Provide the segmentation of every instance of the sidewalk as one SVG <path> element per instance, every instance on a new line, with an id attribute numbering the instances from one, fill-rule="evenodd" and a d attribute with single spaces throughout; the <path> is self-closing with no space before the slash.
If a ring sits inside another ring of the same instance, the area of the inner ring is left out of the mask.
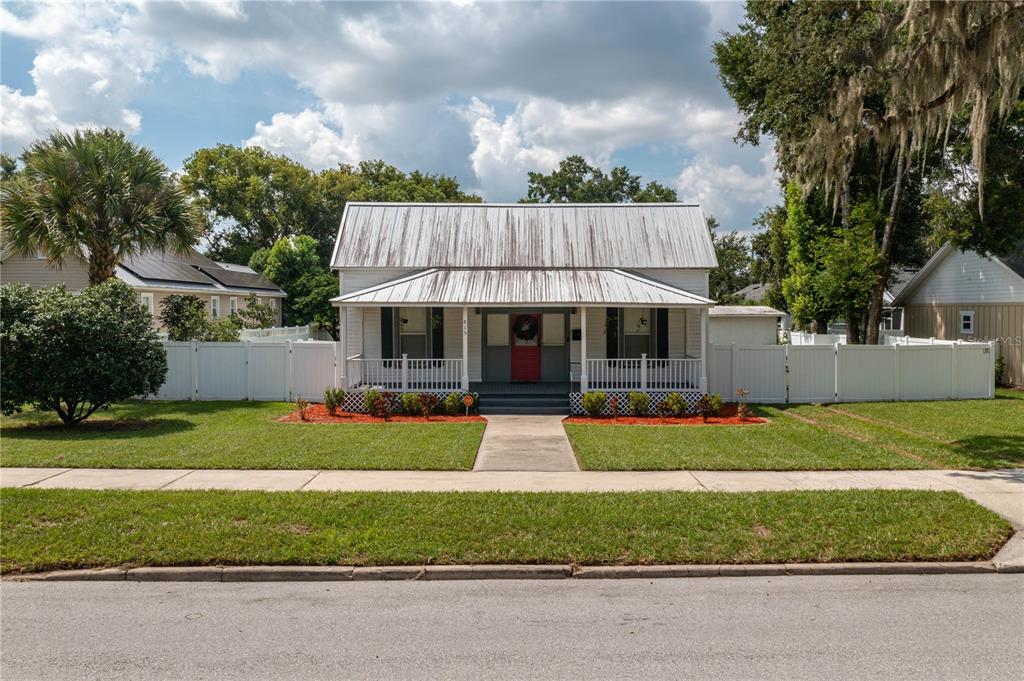
<path id="1" fill-rule="evenodd" d="M 1024 469 L 984 471 L 802 471 L 780 472 L 689 471 L 625 472 L 391 471 L 320 470 L 59 469 L 55 468 L 0 468 L 0 487 L 165 490 L 204 489 L 283 491 L 313 490 L 322 491 L 559 491 L 571 492 L 665 490 L 700 491 L 775 491 L 821 489 L 909 489 L 950 490 L 959 492 L 1008 519 L 1018 529 L 1024 529 Z"/>

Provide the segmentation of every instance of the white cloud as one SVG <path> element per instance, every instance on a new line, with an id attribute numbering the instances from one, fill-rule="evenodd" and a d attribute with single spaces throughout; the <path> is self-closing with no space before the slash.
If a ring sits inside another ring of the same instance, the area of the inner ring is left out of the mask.
<path id="1" fill-rule="evenodd" d="M 155 68 L 161 57 L 161 47 L 155 42 L 126 30 L 122 21 L 130 7 L 93 4 L 77 5 L 60 3 L 33 5 L 26 15 L 16 15 L 6 9 L 0 10 L 5 33 L 40 42 L 30 73 L 36 91 L 30 94 L 7 87 L 0 89 L 3 112 L 2 146 L 4 151 L 17 152 L 28 143 L 54 129 L 81 127 L 114 126 L 133 133 L 140 129 L 141 115 L 130 105 L 148 73 Z"/>
<path id="2" fill-rule="evenodd" d="M 707 214 L 715 216 L 723 226 L 729 229 L 750 230 L 749 216 L 760 208 L 779 200 L 779 177 L 775 165 L 776 159 L 773 151 L 768 151 L 761 156 L 758 169 L 749 172 L 738 164 L 722 165 L 712 156 L 698 155 L 682 171 L 676 181 L 676 185 L 680 200 L 700 202 Z"/>
<path id="3" fill-rule="evenodd" d="M 278 113 L 273 116 L 270 123 L 257 122 L 253 136 L 244 141 L 244 146 L 260 146 L 274 153 L 286 155 L 314 169 L 324 169 L 343 163 L 352 163 L 360 160 L 358 137 L 345 138 L 343 134 L 330 125 L 331 121 L 324 113 L 307 109 L 297 114 Z"/>

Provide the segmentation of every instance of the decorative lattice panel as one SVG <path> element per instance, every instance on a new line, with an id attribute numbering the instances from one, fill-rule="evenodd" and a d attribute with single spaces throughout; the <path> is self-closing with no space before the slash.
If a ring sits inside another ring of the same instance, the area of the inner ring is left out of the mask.
<path id="1" fill-rule="evenodd" d="M 352 413 L 366 413 L 365 400 L 365 391 L 357 390 L 347 392 L 343 401 L 342 409 Z M 447 396 L 453 392 L 461 396 L 465 394 L 463 391 L 415 391 L 420 394 L 427 393 L 436 394 L 440 400 L 444 400 Z M 471 393 L 475 399 L 479 399 L 478 393 Z M 399 411 L 400 407 L 396 404 L 394 408 L 395 412 Z"/>
<path id="2" fill-rule="evenodd" d="M 608 416 L 612 415 L 610 403 L 613 396 L 617 396 L 619 400 L 619 415 L 628 415 L 628 401 L 627 396 L 629 392 L 646 392 L 650 400 L 649 415 L 657 415 L 657 405 L 673 392 L 677 392 L 682 395 L 687 404 L 689 412 L 693 413 L 696 403 L 703 393 L 699 391 L 649 391 L 604 391 L 607 395 L 603 415 Z M 575 415 L 585 415 L 582 402 L 583 393 L 575 392 L 569 394 L 570 414 Z"/>

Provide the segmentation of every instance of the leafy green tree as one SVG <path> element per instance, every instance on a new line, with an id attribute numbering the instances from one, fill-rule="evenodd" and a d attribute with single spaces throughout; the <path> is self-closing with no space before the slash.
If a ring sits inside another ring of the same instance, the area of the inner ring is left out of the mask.
<path id="1" fill-rule="evenodd" d="M 240 328 L 251 329 L 269 328 L 276 326 L 276 314 L 273 308 L 266 304 L 260 303 L 257 297 L 254 293 L 250 293 L 246 298 L 245 305 L 237 310 L 233 316 L 237 321 Z"/>
<path id="2" fill-rule="evenodd" d="M 845 318 L 847 326 L 847 339 L 850 344 L 864 343 L 866 336 L 867 311 L 875 283 L 877 261 L 879 254 L 873 235 L 885 218 L 874 202 L 869 201 L 852 208 L 849 228 L 841 228 L 834 234 L 820 240 L 817 247 L 822 269 L 815 283 L 819 299 L 825 302 L 825 308 L 831 317 Z"/>
<path id="3" fill-rule="evenodd" d="M 337 311 L 330 303 L 331 298 L 339 294 L 339 279 L 322 266 L 316 254 L 316 244 L 309 236 L 283 237 L 269 249 L 262 249 L 253 254 L 250 266 L 281 287 L 288 295 L 282 310 L 283 323 L 288 326 L 307 324 L 327 331 L 334 339 L 338 338 L 338 320 Z"/>
<path id="4" fill-rule="evenodd" d="M 714 217 L 708 216 L 707 221 L 719 266 L 712 270 L 709 276 L 710 297 L 720 304 L 734 304 L 743 302 L 735 293 L 751 283 L 751 261 L 750 250 L 746 238 L 738 234 L 735 230 L 725 235 L 718 234 L 719 223 Z"/>
<path id="5" fill-rule="evenodd" d="M 160 303 L 161 309 L 159 319 L 163 328 L 167 331 L 169 340 L 176 341 L 206 340 L 207 335 L 208 323 L 205 305 L 197 296 L 183 294 L 172 294 L 162 299 Z"/>
<path id="6" fill-rule="evenodd" d="M 328 265 L 343 210 L 347 201 L 474 202 L 480 197 L 462 192 L 455 178 L 418 172 L 407 174 L 381 161 L 365 161 L 355 166 L 345 164 L 316 173 L 288 157 L 273 154 L 259 147 L 240 148 L 232 145 L 221 145 L 212 148 L 200 149 L 186 160 L 182 183 L 203 210 L 208 227 L 209 253 L 214 259 L 247 263 L 256 251 L 270 248 L 282 238 L 290 236 L 309 236 L 316 242 L 319 259 L 324 266 Z"/>
<path id="7" fill-rule="evenodd" d="M 530 172 L 527 196 L 521 201 L 527 203 L 546 203 L 569 202 L 584 203 L 669 202 L 677 201 L 676 191 L 653 181 L 642 187 L 639 176 L 631 174 L 625 166 L 615 167 L 607 174 L 598 167 L 590 165 L 582 156 L 572 155 L 561 161 L 558 168 L 549 174 Z"/>
<path id="8" fill-rule="evenodd" d="M 216 259 L 234 262 L 247 262 L 255 250 L 269 247 L 282 237 L 293 234 L 308 235 L 321 244 L 324 259 L 329 252 L 347 195 L 359 181 L 344 171 L 322 183 L 331 188 L 332 196 L 328 196 L 315 173 L 289 158 L 271 153 L 259 147 L 239 147 L 223 144 L 198 150 L 185 160 L 182 184 L 203 211 L 208 229 L 208 255 Z"/>
<path id="9" fill-rule="evenodd" d="M 291 302 L 297 318 L 317 329 L 327 332 L 335 341 L 339 340 L 339 311 L 330 303 L 330 299 L 338 295 L 339 291 L 338 278 L 329 272 L 320 271 L 303 275 L 296 284 L 296 297 Z"/>
<path id="10" fill-rule="evenodd" d="M 755 225 L 759 225 L 762 229 L 751 237 L 751 273 L 753 281 L 765 285 L 765 293 L 762 303 L 788 312 L 788 304 L 782 294 L 781 283 L 788 273 L 787 264 L 788 242 L 785 235 L 786 211 L 784 206 L 774 206 L 762 212 L 755 221 Z"/>
<path id="11" fill-rule="evenodd" d="M 816 333 L 826 333 L 828 323 L 831 319 L 830 301 L 822 296 L 818 280 L 824 265 L 820 258 L 819 245 L 821 240 L 827 237 L 830 231 L 828 227 L 817 222 L 809 211 L 801 189 L 796 183 L 791 182 L 786 188 L 786 221 L 783 228 L 788 248 L 786 256 L 787 274 L 781 283 L 782 291 L 795 322 L 801 326 L 810 325 Z"/>
<path id="12" fill-rule="evenodd" d="M 774 135 L 780 163 L 787 176 L 798 179 L 807 190 L 818 188 L 833 198 L 833 209 L 841 206 L 843 227 L 848 229 L 850 207 L 867 198 L 854 196 L 852 185 L 864 159 L 875 159 L 879 205 L 886 204 L 885 221 L 874 236 L 880 250 L 867 324 L 868 342 L 877 342 L 882 297 L 905 220 L 904 204 L 914 167 L 925 167 L 928 155 L 942 156 L 949 120 L 970 108 L 971 165 L 976 179 L 979 215 L 987 172 L 987 138 L 993 122 L 1011 115 L 1024 82 L 1024 61 L 1020 57 L 1019 37 L 1024 30 L 1024 8 L 1017 3 L 871 3 L 849 2 L 824 3 L 748 1 L 746 23 L 714 45 L 722 82 L 744 117 L 739 137 L 755 143 L 763 133 Z"/>
<path id="13" fill-rule="evenodd" d="M 30 255 L 42 250 L 53 264 L 60 265 L 66 258 L 76 256 L 88 262 L 90 284 L 95 285 L 113 276 L 118 261 L 149 249 L 185 252 L 198 240 L 200 224 L 186 194 L 155 155 L 148 149 L 131 143 L 123 132 L 109 129 L 79 130 L 70 134 L 56 132 L 30 146 L 22 156 L 24 167 L 0 185 L 0 221 L 8 243 L 17 254 Z"/>
<path id="14" fill-rule="evenodd" d="M 0 341 L 4 354 L 0 377 L 3 383 L 2 410 L 5 414 L 15 413 L 28 403 L 41 410 L 55 411 L 67 427 L 71 427 L 111 404 L 137 396 L 156 393 L 166 379 L 167 367 L 166 355 L 152 326 L 152 317 L 140 306 L 137 294 L 127 285 L 117 280 L 108 280 L 74 295 L 62 287 L 34 290 L 23 284 L 10 284 L 0 287 Z"/>
<path id="15" fill-rule="evenodd" d="M 463 192 L 456 178 L 438 174 L 431 174 L 414 171 L 407 174 L 381 160 L 360 162 L 356 168 L 344 165 L 340 167 L 344 171 L 357 174 L 360 182 L 351 195 L 350 200 L 357 201 L 426 202 L 443 203 L 472 203 L 482 201 L 479 196 Z"/>

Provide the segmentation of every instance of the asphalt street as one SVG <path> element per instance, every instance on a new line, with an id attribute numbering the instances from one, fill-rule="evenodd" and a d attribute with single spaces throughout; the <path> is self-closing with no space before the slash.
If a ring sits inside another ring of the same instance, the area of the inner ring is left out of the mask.
<path id="1" fill-rule="evenodd" d="M 719 678 L 724 679 L 1019 679 L 1024 665 L 1024 574 L 945 576 L 857 576 L 640 580 L 203 584 L 173 583 L 3 583 L 0 587 L 0 673 L 5 681 L 20 679 L 491 679 Z"/>

